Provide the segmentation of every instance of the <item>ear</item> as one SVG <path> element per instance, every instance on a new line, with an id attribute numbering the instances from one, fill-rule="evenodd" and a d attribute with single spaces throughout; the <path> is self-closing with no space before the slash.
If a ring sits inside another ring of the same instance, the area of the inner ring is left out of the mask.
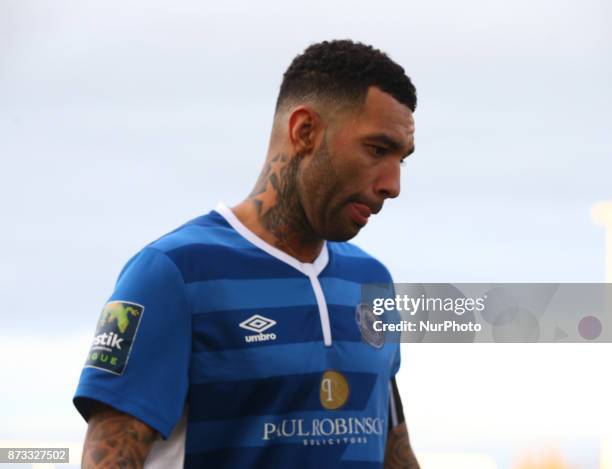
<path id="1" fill-rule="evenodd" d="M 288 135 L 295 154 L 302 155 L 312 153 L 318 144 L 323 131 L 323 127 L 321 117 L 312 107 L 305 105 L 301 105 L 292 110 L 288 120 Z"/>

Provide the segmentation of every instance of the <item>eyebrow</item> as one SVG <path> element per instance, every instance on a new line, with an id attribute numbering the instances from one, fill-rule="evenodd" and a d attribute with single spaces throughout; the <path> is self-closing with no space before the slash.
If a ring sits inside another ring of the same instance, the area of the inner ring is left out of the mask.
<path id="1" fill-rule="evenodd" d="M 383 133 L 378 133 L 376 134 L 365 136 L 365 140 L 379 143 L 385 145 L 389 150 L 393 151 L 397 151 L 401 150 L 402 146 L 397 140 L 387 134 Z M 410 156 L 415 150 L 414 146 L 403 156 L 405 157 Z"/>

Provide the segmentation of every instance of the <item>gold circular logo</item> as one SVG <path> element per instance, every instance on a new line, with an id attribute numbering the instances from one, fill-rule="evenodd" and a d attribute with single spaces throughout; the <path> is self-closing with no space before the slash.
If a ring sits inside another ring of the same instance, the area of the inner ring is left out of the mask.
<path id="1" fill-rule="evenodd" d="M 340 373 L 335 371 L 326 371 L 322 377 L 320 387 L 320 400 L 322 405 L 325 409 L 334 410 L 343 406 L 349 398 L 349 387 L 348 382 L 344 376 Z"/>

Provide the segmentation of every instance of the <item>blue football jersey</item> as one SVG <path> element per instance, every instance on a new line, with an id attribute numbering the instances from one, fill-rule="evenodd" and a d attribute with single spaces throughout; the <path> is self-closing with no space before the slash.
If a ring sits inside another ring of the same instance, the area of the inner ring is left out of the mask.
<path id="1" fill-rule="evenodd" d="M 96 333 L 78 384 L 73 403 L 87 420 L 94 399 L 133 416 L 157 430 L 160 434 L 145 464 L 147 468 L 377 468 L 382 468 L 389 420 L 389 382 L 400 366 L 399 343 L 366 336 L 359 324 L 359 306 L 362 284 L 391 284 L 391 277 L 384 265 L 349 242 L 326 242 L 314 263 L 301 262 L 262 240 L 245 227 L 229 208 L 221 204 L 213 211 L 189 222 L 145 247 L 126 264 L 98 321 Z"/>

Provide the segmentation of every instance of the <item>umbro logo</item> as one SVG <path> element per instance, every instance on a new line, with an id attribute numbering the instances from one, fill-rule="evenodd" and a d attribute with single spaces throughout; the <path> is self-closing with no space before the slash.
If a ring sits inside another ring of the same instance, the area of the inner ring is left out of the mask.
<path id="1" fill-rule="evenodd" d="M 272 320 L 256 314 L 247 319 L 239 324 L 242 328 L 255 332 L 260 333 L 268 329 L 276 324 L 276 321 Z"/>
<path id="2" fill-rule="evenodd" d="M 245 342 L 259 342 L 272 340 L 276 340 L 276 334 L 272 333 L 263 334 L 263 332 L 274 326 L 277 322 L 273 320 L 256 314 L 238 324 L 241 328 L 258 333 L 254 335 L 245 336 Z"/>

